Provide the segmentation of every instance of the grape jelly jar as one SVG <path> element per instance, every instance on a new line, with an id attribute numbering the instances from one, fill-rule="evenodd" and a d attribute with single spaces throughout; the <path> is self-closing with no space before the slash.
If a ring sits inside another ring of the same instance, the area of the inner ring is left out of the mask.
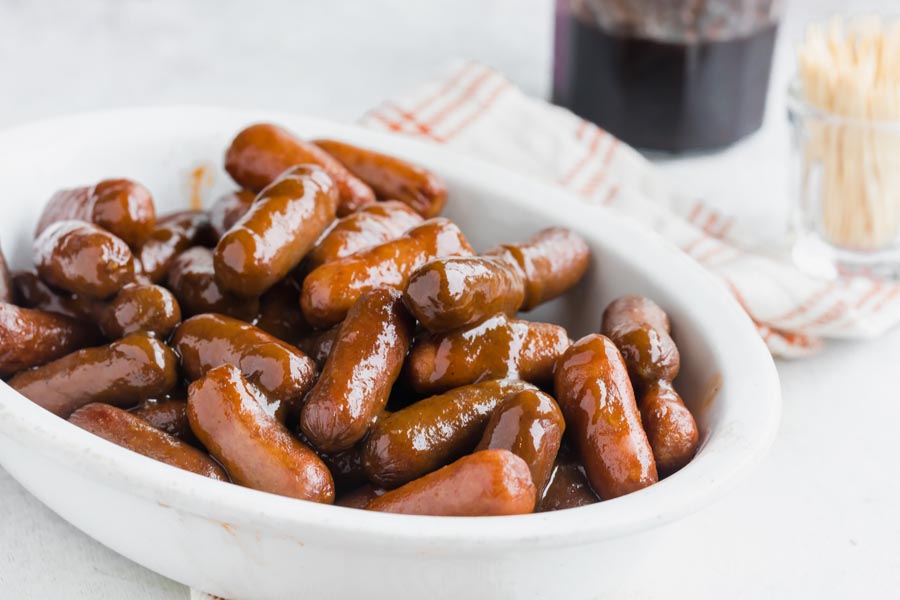
<path id="1" fill-rule="evenodd" d="M 700 151 L 726 146 L 757 130 L 762 124 L 780 7 L 778 0 L 666 0 L 556 0 L 553 89 L 553 101 L 592 121 L 624 141 L 639 148 L 671 152 Z"/>

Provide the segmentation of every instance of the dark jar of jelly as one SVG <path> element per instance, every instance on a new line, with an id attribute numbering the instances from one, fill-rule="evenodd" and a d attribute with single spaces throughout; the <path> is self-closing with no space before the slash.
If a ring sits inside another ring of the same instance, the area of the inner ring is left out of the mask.
<path id="1" fill-rule="evenodd" d="M 592 121 L 624 141 L 639 148 L 671 152 L 700 151 L 726 146 L 757 130 L 762 124 L 780 7 L 780 0 L 556 0 L 553 101 Z"/>

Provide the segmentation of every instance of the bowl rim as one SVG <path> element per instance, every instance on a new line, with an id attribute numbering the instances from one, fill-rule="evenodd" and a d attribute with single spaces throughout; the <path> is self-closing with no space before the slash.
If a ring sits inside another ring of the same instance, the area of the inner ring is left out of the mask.
<path id="1" fill-rule="evenodd" d="M 441 517 L 386 514 L 304 502 L 212 480 L 154 461 L 93 435 L 55 416 L 0 382 L 0 433 L 95 480 L 168 507 L 227 524 L 249 526 L 278 535 L 337 543 L 348 540 L 358 547 L 389 546 L 394 550 L 421 551 L 422 546 L 487 553 L 503 548 L 531 549 L 580 545 L 647 530 L 690 514 L 721 496 L 760 462 L 775 439 L 781 412 L 781 389 L 774 361 L 748 316 L 718 280 L 671 243 L 653 231 L 602 206 L 586 205 L 561 187 L 459 154 L 453 150 L 406 137 L 284 112 L 205 106 L 171 106 L 116 109 L 53 117 L 0 132 L 0 157 L 23 143 L 50 142 L 63 131 L 107 127 L 135 120 L 188 125 L 201 118 L 249 123 L 264 120 L 283 123 L 292 129 L 328 130 L 328 135 L 441 165 L 441 169 L 490 190 L 495 190 L 553 218 L 555 224 L 582 229 L 586 219 L 599 223 L 605 237 L 626 242 L 636 262 L 657 261 L 661 269 L 677 269 L 687 298 L 704 301 L 704 318 L 712 331 L 724 326 L 730 334 L 714 348 L 722 366 L 724 415 L 729 415 L 730 452 L 720 452 L 704 461 L 701 454 L 679 474 L 638 492 L 577 509 L 506 517 Z M 565 204 L 565 212 L 547 208 Z"/>

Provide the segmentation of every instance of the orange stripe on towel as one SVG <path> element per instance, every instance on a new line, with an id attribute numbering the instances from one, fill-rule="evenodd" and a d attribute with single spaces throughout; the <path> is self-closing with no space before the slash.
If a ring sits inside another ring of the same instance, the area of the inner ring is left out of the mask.
<path id="1" fill-rule="evenodd" d="M 427 126 L 433 128 L 450 115 L 458 108 L 465 105 L 479 90 L 486 82 L 495 76 L 492 71 L 485 69 L 486 70 L 465 87 L 457 98 L 449 104 L 444 107 L 437 113 L 424 121 Z"/>
<path id="2" fill-rule="evenodd" d="M 503 93 L 513 87 L 508 82 L 502 81 L 488 96 L 478 107 L 476 111 L 468 116 L 447 132 L 435 138 L 439 141 L 445 142 L 457 135 L 467 128 L 472 123 L 484 115 Z"/>
<path id="3" fill-rule="evenodd" d="M 579 159 L 565 175 L 557 181 L 562 185 L 568 185 L 596 153 L 599 147 L 600 142 L 604 137 L 605 132 L 599 128 L 594 128 L 594 134 L 585 154 Z"/>
<path id="4" fill-rule="evenodd" d="M 748 304 L 735 284 L 729 278 L 722 276 L 722 279 L 730 290 L 737 301 L 756 326 L 763 338 L 768 343 L 772 336 L 776 335 L 785 342 L 788 346 L 797 347 L 808 347 L 812 345 L 809 338 L 802 334 L 790 331 L 782 330 L 774 327 L 757 319 L 749 309 Z"/>
<path id="5" fill-rule="evenodd" d="M 770 320 L 774 322 L 782 321 L 796 318 L 808 312 L 822 301 L 837 286 L 836 282 L 830 282 L 823 287 L 812 294 L 794 308 Z"/>
<path id="6" fill-rule="evenodd" d="M 435 91 L 424 98 L 406 112 L 412 115 L 420 114 L 436 102 L 446 97 L 448 93 L 471 73 L 481 67 L 478 63 L 469 62 L 464 65 L 455 73 L 440 85 Z"/>
<path id="7" fill-rule="evenodd" d="M 596 191 L 606 178 L 609 172 L 608 167 L 620 143 L 617 138 L 611 138 L 607 151 L 603 158 L 602 162 L 597 171 L 582 189 L 582 194 L 586 196 L 591 196 Z"/>
<path id="8" fill-rule="evenodd" d="M 887 304 L 892 301 L 900 295 L 900 286 L 893 286 L 889 293 L 884 296 L 880 301 L 871 308 L 871 312 L 875 313 L 881 309 Z"/>
<path id="9" fill-rule="evenodd" d="M 691 210 L 687 216 L 687 221 L 693 224 L 697 218 L 698 218 L 705 207 L 701 200 L 696 200 Z"/>

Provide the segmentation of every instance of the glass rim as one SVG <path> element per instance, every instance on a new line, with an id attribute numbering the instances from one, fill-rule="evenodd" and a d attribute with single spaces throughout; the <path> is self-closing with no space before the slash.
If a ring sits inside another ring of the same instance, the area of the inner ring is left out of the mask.
<path id="1" fill-rule="evenodd" d="M 830 125 L 852 126 L 863 128 L 869 128 L 900 133 L 900 119 L 894 120 L 880 120 L 847 116 L 822 109 L 808 102 L 803 93 L 802 82 L 797 74 L 791 80 L 788 86 L 787 103 L 788 111 L 790 116 L 811 117 Z"/>

